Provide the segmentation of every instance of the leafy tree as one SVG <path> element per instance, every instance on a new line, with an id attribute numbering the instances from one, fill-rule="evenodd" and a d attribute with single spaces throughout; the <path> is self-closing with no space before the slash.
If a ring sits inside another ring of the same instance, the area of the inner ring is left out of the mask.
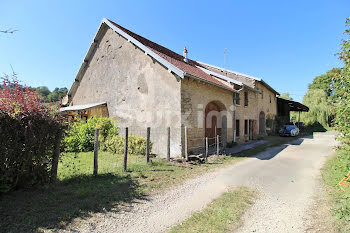
<path id="1" fill-rule="evenodd" d="M 287 93 L 283 93 L 278 97 L 280 98 L 288 100 L 292 100 L 294 99 L 290 96 L 289 92 L 285 92 Z"/>
<path id="2" fill-rule="evenodd" d="M 328 97 L 326 92 L 320 89 L 309 89 L 309 90 L 306 94 L 303 99 L 303 104 L 310 107 L 309 108 L 309 112 L 306 112 L 302 113 L 302 118 L 306 125 L 311 125 L 316 123 L 320 123 L 323 127 L 327 128 L 329 126 L 330 122 L 333 118 L 333 110 L 332 112 L 333 107 L 332 106 L 328 100 Z"/>
<path id="3" fill-rule="evenodd" d="M 339 75 L 334 78 L 335 82 L 334 89 L 336 112 L 336 116 L 335 120 L 336 128 L 341 134 L 341 138 L 340 136 L 341 141 L 350 146 L 350 17 L 346 21 L 346 26 L 347 28 L 344 33 L 347 37 L 343 42 L 339 56 L 340 60 L 344 63 L 344 67 Z"/>
<path id="4" fill-rule="evenodd" d="M 36 93 L 40 94 L 43 98 L 46 98 L 51 92 L 48 87 L 44 86 L 41 86 L 34 89 L 38 92 Z"/>
<path id="5" fill-rule="evenodd" d="M 53 92 L 52 92 L 47 96 L 47 100 L 50 102 L 57 102 L 61 100 L 66 94 L 68 91 L 68 89 L 66 88 L 55 88 Z"/>
<path id="6" fill-rule="evenodd" d="M 341 70 L 341 68 L 333 68 L 333 69 L 329 71 L 325 74 L 315 77 L 312 83 L 310 84 L 309 85 L 309 89 L 313 89 L 315 90 L 319 89 L 324 91 L 327 95 L 327 96 L 331 96 L 333 93 L 334 84 L 335 80 L 334 77 L 340 74 Z"/>

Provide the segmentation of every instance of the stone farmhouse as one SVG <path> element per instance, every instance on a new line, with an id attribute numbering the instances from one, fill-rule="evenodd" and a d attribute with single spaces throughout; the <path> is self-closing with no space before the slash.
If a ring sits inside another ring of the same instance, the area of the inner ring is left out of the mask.
<path id="1" fill-rule="evenodd" d="M 239 143 L 255 139 L 266 134 L 266 119 L 274 119 L 277 113 L 277 96 L 280 94 L 260 78 L 255 77 L 189 59 L 187 49 L 180 55 L 133 32 L 107 19 L 103 19 L 68 94 L 68 106 L 60 110 L 73 117 L 78 116 L 85 117 L 102 116 L 114 118 L 120 128 L 129 127 L 130 134 L 145 136 L 147 127 L 151 127 L 151 139 L 153 143 L 153 152 L 165 157 L 167 150 L 167 127 L 171 127 L 171 157 L 179 156 L 184 154 L 185 136 L 185 126 L 188 130 L 188 150 L 193 151 L 204 144 L 204 138 L 208 137 L 211 142 L 218 134 L 223 147 L 228 143 L 234 142 Z"/>

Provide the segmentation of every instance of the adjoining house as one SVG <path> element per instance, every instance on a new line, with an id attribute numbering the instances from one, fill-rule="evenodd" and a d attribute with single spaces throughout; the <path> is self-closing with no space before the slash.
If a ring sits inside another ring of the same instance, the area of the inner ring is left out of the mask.
<path id="1" fill-rule="evenodd" d="M 187 55 L 189 51 L 185 48 L 182 56 L 162 46 L 134 33 L 107 19 L 103 19 L 70 90 L 68 94 L 69 106 L 60 110 L 70 114 L 80 114 L 86 117 L 97 116 L 108 116 L 117 120 L 119 127 L 129 127 L 130 133 L 142 136 L 146 135 L 146 127 L 151 127 L 151 136 L 153 143 L 153 151 L 162 156 L 166 156 L 167 138 L 167 127 L 171 127 L 171 157 L 178 156 L 184 153 L 184 128 L 188 127 L 188 149 L 193 150 L 203 145 L 205 136 L 214 141 L 215 136 L 219 135 L 224 147 L 227 142 L 242 142 L 255 139 L 260 135 L 266 135 L 266 119 L 274 119 L 277 113 L 277 92 L 261 79 L 189 59 Z"/>

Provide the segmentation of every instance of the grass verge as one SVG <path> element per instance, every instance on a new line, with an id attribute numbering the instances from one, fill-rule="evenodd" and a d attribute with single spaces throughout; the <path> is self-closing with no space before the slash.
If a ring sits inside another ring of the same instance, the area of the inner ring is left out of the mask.
<path id="1" fill-rule="evenodd" d="M 89 217 L 91 214 L 117 210 L 118 204 L 129 203 L 138 198 L 143 198 L 151 193 L 158 192 L 173 185 L 180 184 L 188 179 L 204 173 L 217 167 L 234 163 L 243 159 L 226 156 L 219 156 L 207 163 L 198 165 L 171 163 L 159 158 L 153 158 L 151 164 L 147 165 L 144 156 L 132 155 L 128 156 L 128 172 L 122 172 L 122 155 L 118 155 L 104 152 L 99 152 L 99 173 L 98 177 L 93 177 L 93 152 L 62 154 L 62 159 L 59 164 L 58 181 L 55 185 L 40 186 L 29 190 L 19 190 L 0 196 L 0 231 L 7 232 L 34 232 L 54 228 L 63 228 L 74 220 Z"/>
<path id="2" fill-rule="evenodd" d="M 350 171 L 350 154 L 349 147 L 343 148 L 338 149 L 337 153 L 330 159 L 326 163 L 322 170 L 322 178 L 324 183 L 326 187 L 327 195 L 329 199 L 331 207 L 331 213 L 335 218 L 335 222 L 336 232 L 350 232 L 350 186 L 347 187 L 339 185 L 339 183 Z M 349 180 L 344 183 L 350 184 Z"/>
<path id="3" fill-rule="evenodd" d="M 128 156 L 128 172 L 122 172 L 123 156 L 104 152 L 99 152 L 99 173 L 98 177 L 93 177 L 93 152 L 62 154 L 58 174 L 59 181 L 54 185 L 41 186 L 28 190 L 21 190 L 9 193 L 0 197 L 0 229 L 5 232 L 26 232 L 39 231 L 52 228 L 62 228 L 77 218 L 86 218 L 95 213 L 99 213 L 117 209 L 118 204 L 129 203 L 138 198 L 143 198 L 150 194 L 161 191 L 171 186 L 181 184 L 186 180 L 205 173 L 215 168 L 232 164 L 254 154 L 262 151 L 271 146 L 275 146 L 290 141 L 291 138 L 267 137 L 268 143 L 247 151 L 239 153 L 239 157 L 225 156 L 213 156 L 208 163 L 198 165 L 171 163 L 159 158 L 152 158 L 152 163 L 146 164 L 144 156 L 132 155 Z"/>
<path id="4" fill-rule="evenodd" d="M 239 187 L 239 188 L 231 190 L 223 194 L 218 198 L 208 205 L 203 211 L 193 214 L 190 218 L 186 220 L 181 224 L 174 227 L 170 230 L 170 233 L 180 233 L 184 232 L 188 233 L 195 232 L 209 232 L 213 233 L 220 232 L 230 232 L 238 228 L 240 224 L 240 219 L 244 212 L 253 202 L 257 195 L 258 194 L 254 191 L 245 187 Z"/>

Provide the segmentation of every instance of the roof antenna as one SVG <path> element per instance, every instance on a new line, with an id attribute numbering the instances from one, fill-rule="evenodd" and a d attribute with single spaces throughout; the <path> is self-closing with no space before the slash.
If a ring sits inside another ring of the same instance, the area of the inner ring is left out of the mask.
<path id="1" fill-rule="evenodd" d="M 227 77 L 226 63 L 226 54 L 227 50 L 228 49 L 224 48 L 224 69 Z"/>

